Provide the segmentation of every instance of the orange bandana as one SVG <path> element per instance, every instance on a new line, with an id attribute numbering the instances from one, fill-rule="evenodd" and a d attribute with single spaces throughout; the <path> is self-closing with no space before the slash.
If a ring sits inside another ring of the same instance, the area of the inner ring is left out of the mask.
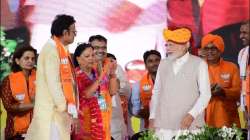
<path id="1" fill-rule="evenodd" d="M 70 55 L 70 53 L 64 48 L 62 44 L 57 37 L 54 36 L 53 39 L 55 41 L 57 50 L 59 54 L 60 62 L 60 75 L 63 91 L 64 95 L 68 105 L 68 113 L 72 115 L 75 119 L 77 116 L 77 97 L 79 97 L 75 95 L 75 90 L 76 92 L 74 85 L 74 70 Z"/>
<path id="2" fill-rule="evenodd" d="M 12 92 L 12 96 L 20 103 L 25 104 L 30 104 L 35 95 L 35 87 L 36 71 L 34 70 L 32 70 L 31 74 L 29 77 L 28 82 L 28 86 L 25 77 L 22 71 L 14 73 L 9 74 L 10 86 Z M 24 115 L 20 116 L 15 116 L 14 119 L 14 132 L 15 134 L 19 133 L 21 134 L 26 133 L 32 118 L 32 110 Z"/>
<path id="3" fill-rule="evenodd" d="M 185 28 L 181 28 L 174 30 L 164 29 L 163 32 L 164 39 L 167 41 L 172 41 L 176 43 L 180 43 L 182 44 L 188 42 L 191 38 L 191 31 L 189 29 Z"/>
<path id="4" fill-rule="evenodd" d="M 224 51 L 224 42 L 222 38 L 220 36 L 211 34 L 206 34 L 208 35 L 205 35 L 202 39 L 201 47 L 204 48 L 207 44 L 212 43 L 219 49 L 222 54 Z"/>

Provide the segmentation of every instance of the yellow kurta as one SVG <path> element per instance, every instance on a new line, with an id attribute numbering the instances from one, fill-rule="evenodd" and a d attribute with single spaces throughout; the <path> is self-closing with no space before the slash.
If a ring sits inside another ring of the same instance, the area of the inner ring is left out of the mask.
<path id="1" fill-rule="evenodd" d="M 71 118 L 67 112 L 66 108 L 66 101 L 63 92 L 60 80 L 60 74 L 59 69 L 60 61 L 59 56 L 54 42 L 51 38 L 45 45 L 42 50 L 39 56 L 38 61 L 37 67 L 36 84 L 36 95 L 35 100 L 34 115 L 25 140 L 51 140 L 51 124 L 55 125 L 59 133 L 59 140 L 70 140 L 70 134 Z"/>

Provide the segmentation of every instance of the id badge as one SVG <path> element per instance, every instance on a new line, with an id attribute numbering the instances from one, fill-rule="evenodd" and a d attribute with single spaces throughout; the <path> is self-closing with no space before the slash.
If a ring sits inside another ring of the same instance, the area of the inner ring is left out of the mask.
<path id="1" fill-rule="evenodd" d="M 105 100 L 103 96 L 101 95 L 100 95 L 96 98 L 98 98 L 98 103 L 100 107 L 100 108 L 102 111 L 106 111 L 107 109 L 107 105 Z"/>
<path id="2" fill-rule="evenodd" d="M 21 103 L 23 103 L 24 102 L 25 94 L 21 93 L 16 95 L 15 94 L 15 98 Z"/>

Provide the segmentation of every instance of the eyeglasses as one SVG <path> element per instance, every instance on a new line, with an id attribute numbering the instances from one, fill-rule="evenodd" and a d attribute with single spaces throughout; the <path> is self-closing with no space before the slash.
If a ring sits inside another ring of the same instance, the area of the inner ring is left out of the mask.
<path id="1" fill-rule="evenodd" d="M 107 46 L 93 46 L 94 49 L 98 49 L 99 51 L 99 49 L 106 50 L 107 48 Z"/>
<path id="2" fill-rule="evenodd" d="M 204 49 L 205 51 L 209 51 L 209 50 L 213 52 L 219 51 L 217 47 L 205 47 Z"/>

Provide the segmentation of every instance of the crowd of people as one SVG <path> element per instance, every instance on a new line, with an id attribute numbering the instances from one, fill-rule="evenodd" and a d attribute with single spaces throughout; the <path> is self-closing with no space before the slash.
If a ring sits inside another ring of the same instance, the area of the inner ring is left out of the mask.
<path id="1" fill-rule="evenodd" d="M 117 62 L 115 55 L 107 52 L 108 40 L 102 35 L 91 35 L 87 43 L 78 44 L 72 57 L 68 49 L 69 44 L 73 43 L 77 33 L 74 16 L 66 15 L 57 15 L 51 25 L 51 36 L 40 52 L 36 63 L 36 50 L 30 46 L 20 47 L 15 50 L 12 60 L 11 73 L 2 81 L 0 91 L 1 99 L 7 112 L 7 119 L 5 133 L 5 140 L 41 140 L 119 140 L 138 139 L 144 131 L 153 130 L 158 137 L 163 140 L 169 140 L 181 129 L 195 130 L 206 124 L 210 126 L 219 128 L 225 126 L 230 127 L 235 123 L 239 129 L 243 127 L 240 122 L 238 111 L 238 105 L 244 113 L 244 119 L 249 133 L 250 92 L 249 87 L 250 74 L 249 61 L 249 43 L 250 39 L 249 26 L 249 20 L 242 23 L 240 30 L 240 38 L 245 47 L 239 53 L 238 65 L 223 59 L 221 55 L 225 49 L 223 38 L 214 34 L 207 34 L 202 38 L 199 56 L 195 56 L 189 52 L 191 45 L 192 32 L 186 27 L 179 27 L 175 29 L 164 29 L 163 34 L 166 44 L 166 58 L 162 59 L 161 54 L 155 50 L 148 50 L 143 54 L 143 58 L 147 72 L 140 81 L 130 85 L 122 68 Z M 131 132 L 130 116 L 141 118 L 140 132 L 135 134 Z"/>

